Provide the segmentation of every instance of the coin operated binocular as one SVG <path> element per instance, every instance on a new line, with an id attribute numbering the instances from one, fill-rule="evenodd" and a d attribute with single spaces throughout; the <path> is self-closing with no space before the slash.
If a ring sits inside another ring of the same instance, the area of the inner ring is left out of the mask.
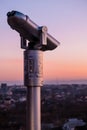
<path id="1" fill-rule="evenodd" d="M 12 11 L 7 13 L 7 21 L 11 28 L 15 30 L 20 34 L 21 40 L 21 48 L 24 49 L 25 49 L 24 54 L 24 85 L 27 86 L 32 86 L 30 87 L 38 86 L 42 86 L 43 84 L 43 70 L 42 68 L 43 64 L 42 60 L 43 55 L 42 53 L 43 51 L 52 50 L 56 48 L 60 43 L 54 38 L 49 34 L 47 32 L 47 27 L 45 26 L 39 26 L 31 20 L 28 16 L 21 13 L 17 11 Z"/>
<path id="2" fill-rule="evenodd" d="M 10 11 L 12 12 L 8 12 L 7 15 L 8 18 L 7 19 L 8 24 L 12 27 L 11 28 L 15 30 L 20 34 L 21 38 L 21 48 L 26 49 L 32 49 L 32 48 L 36 50 L 40 50 L 44 51 L 51 50 L 55 49 L 60 43 L 54 38 L 49 34 L 47 32 L 47 27 L 45 26 L 39 26 L 31 20 L 28 16 L 23 14 L 23 13 L 16 11 Z M 28 43 L 26 42 L 29 41 Z"/>
<path id="3" fill-rule="evenodd" d="M 40 111 L 41 113 L 40 107 L 41 109 L 40 102 L 41 100 L 40 95 L 40 87 L 43 86 L 43 51 L 52 50 L 56 48 L 60 43 L 54 38 L 49 34 L 47 32 L 47 27 L 45 26 L 39 26 L 32 21 L 28 16 L 21 13 L 17 11 L 12 11 L 7 13 L 7 21 L 11 28 L 15 30 L 20 34 L 21 40 L 21 48 L 24 49 L 25 49 L 24 54 L 24 84 L 27 88 L 27 100 L 26 107 L 27 105 L 26 114 L 26 130 L 41 130 L 41 120 Z"/>

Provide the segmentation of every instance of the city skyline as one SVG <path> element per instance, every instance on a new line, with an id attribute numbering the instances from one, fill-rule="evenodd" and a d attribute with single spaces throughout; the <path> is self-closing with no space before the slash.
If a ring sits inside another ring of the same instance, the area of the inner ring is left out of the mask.
<path id="1" fill-rule="evenodd" d="M 48 33 L 49 33 L 62 44 L 56 49 L 52 51 L 44 52 L 43 63 L 43 70 L 44 80 L 45 82 L 49 82 L 56 83 L 64 81 L 81 81 L 85 82 L 87 79 L 87 27 L 87 16 L 86 18 L 87 12 L 87 1 L 85 0 L 78 0 L 80 1 L 72 0 L 65 0 L 67 1 L 61 0 L 63 1 L 57 0 L 53 1 L 47 0 L 49 1 L 43 1 L 37 0 L 37 2 L 35 2 L 31 0 L 30 1 L 26 0 L 26 4 L 23 0 L 16 1 L 18 0 L 13 1 L 9 0 L 9 2 L 5 0 L 1 0 L 0 9 L 0 39 L 0 83 L 3 82 L 14 82 L 18 83 L 23 82 L 23 50 L 20 49 L 20 38 L 19 34 L 15 31 L 11 29 L 7 23 L 7 18 L 6 14 L 10 11 L 15 10 L 19 11 L 27 15 L 36 23 L 40 26 L 45 25 L 48 27 Z"/>

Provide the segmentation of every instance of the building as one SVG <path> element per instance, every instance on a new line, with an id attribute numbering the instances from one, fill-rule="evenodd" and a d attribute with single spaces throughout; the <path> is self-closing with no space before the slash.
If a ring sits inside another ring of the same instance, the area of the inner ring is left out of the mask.
<path id="1" fill-rule="evenodd" d="M 83 120 L 73 119 L 69 119 L 68 122 L 66 122 L 63 126 L 63 130 L 75 130 L 75 127 L 78 126 L 83 126 L 87 123 L 83 122 Z"/>

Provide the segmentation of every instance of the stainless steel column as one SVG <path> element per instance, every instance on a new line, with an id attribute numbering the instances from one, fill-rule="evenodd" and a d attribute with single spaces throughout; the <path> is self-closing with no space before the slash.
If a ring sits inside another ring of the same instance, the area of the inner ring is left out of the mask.
<path id="1" fill-rule="evenodd" d="M 41 87 L 43 84 L 43 52 L 39 50 L 26 50 L 24 53 L 24 83 L 26 87 L 27 85 L 27 97 L 26 112 L 26 130 L 41 130 L 41 104 L 40 106 L 41 100 L 40 91 Z"/>
<path id="2" fill-rule="evenodd" d="M 26 126 L 26 130 L 41 130 L 41 112 L 40 99 L 41 99 L 40 96 L 40 87 L 29 87 L 31 88 L 27 87 L 27 102 L 26 117 L 26 124 L 27 122 Z"/>

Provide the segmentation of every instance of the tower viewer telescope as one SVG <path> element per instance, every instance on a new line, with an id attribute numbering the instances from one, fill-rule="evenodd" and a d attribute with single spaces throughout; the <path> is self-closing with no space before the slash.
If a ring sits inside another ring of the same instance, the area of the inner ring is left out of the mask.
<path id="1" fill-rule="evenodd" d="M 24 84 L 27 88 L 27 93 L 26 110 L 26 130 L 41 130 L 41 104 L 40 106 L 41 101 L 41 97 L 40 92 L 41 86 L 43 86 L 43 51 L 52 50 L 54 50 L 60 43 L 47 32 L 47 27 L 45 26 L 39 26 L 31 20 L 28 16 L 21 13 L 21 12 L 16 11 L 12 11 L 7 13 L 7 21 L 11 28 L 15 30 L 20 34 L 21 40 L 21 48 L 25 49 L 24 52 Z"/>
<path id="2" fill-rule="evenodd" d="M 35 47 L 35 50 L 38 46 L 39 49 L 43 51 L 52 50 L 56 48 L 60 43 L 54 38 L 49 34 L 47 32 L 47 27 L 45 26 L 39 26 L 35 23 L 26 15 L 24 15 L 24 14 L 17 11 L 12 11 L 10 12 L 7 13 L 8 18 L 7 19 L 8 23 L 11 27 L 11 28 L 15 30 L 19 33 L 20 33 L 21 38 L 21 41 L 24 41 L 20 43 L 24 43 L 22 45 L 22 48 L 25 48 L 23 49 L 27 48 L 26 40 L 28 40 L 30 44 L 30 42 L 33 42 L 31 43 L 35 45 L 31 45 L 29 45 Z"/>

